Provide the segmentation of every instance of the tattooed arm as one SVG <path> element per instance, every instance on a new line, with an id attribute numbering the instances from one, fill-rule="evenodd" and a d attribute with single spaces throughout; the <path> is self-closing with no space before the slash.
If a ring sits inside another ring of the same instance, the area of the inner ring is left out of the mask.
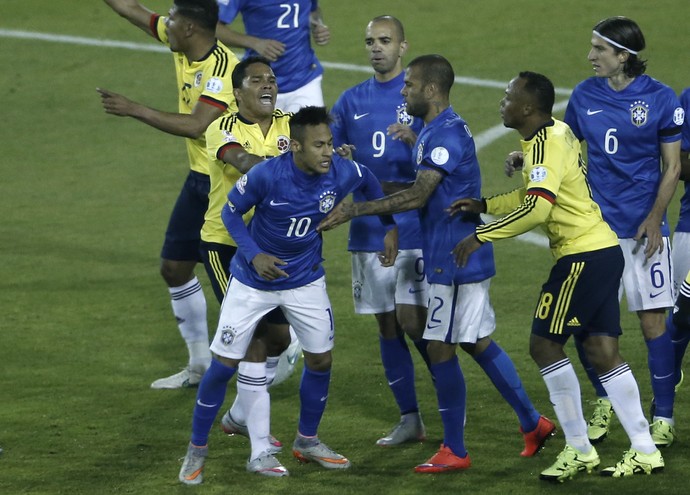
<path id="1" fill-rule="evenodd" d="M 425 205 L 429 197 L 443 178 L 442 173 L 436 170 L 426 169 L 419 171 L 413 185 L 409 188 L 373 201 L 359 202 L 342 201 L 321 223 L 316 230 L 320 231 L 329 230 L 357 216 L 391 214 L 420 208 Z"/>

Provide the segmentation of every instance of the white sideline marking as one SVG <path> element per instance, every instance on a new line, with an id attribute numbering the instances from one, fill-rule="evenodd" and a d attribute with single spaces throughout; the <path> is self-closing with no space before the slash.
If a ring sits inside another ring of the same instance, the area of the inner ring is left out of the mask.
<path id="1" fill-rule="evenodd" d="M 160 52 L 165 53 L 169 52 L 169 47 L 159 44 L 88 38 L 86 37 L 6 29 L 0 28 L 0 37 L 23 39 L 101 47 L 126 49 L 136 51 Z M 474 136 L 477 152 L 493 142 L 511 132 L 501 124 L 490 128 Z M 491 88 L 504 89 L 506 85 L 505 81 L 488 80 L 476 78 L 456 76 L 455 82 L 464 85 Z M 361 72 L 369 74 L 373 73 L 372 67 L 353 64 L 321 61 L 322 65 L 327 68 L 352 72 Z M 526 242 L 540 246 L 548 247 L 548 240 L 545 236 L 531 232 L 516 237 Z M 554 105 L 554 111 L 564 110 L 567 105 L 567 99 Z M 556 94 L 567 96 L 571 94 L 571 90 L 564 88 L 555 88 Z M 490 221 L 493 217 L 487 215 L 486 219 Z"/>

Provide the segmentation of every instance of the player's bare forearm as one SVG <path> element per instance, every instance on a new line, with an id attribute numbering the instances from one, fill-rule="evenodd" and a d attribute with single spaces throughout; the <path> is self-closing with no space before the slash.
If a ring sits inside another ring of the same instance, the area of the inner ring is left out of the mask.
<path id="1" fill-rule="evenodd" d="M 103 1 L 118 14 L 143 31 L 152 36 L 154 36 L 150 29 L 150 20 L 154 12 L 146 8 L 136 0 L 105 0 Z"/>
<path id="2" fill-rule="evenodd" d="M 422 170 L 418 174 L 414 183 L 411 187 L 393 194 L 376 200 L 356 203 L 352 203 L 352 216 L 391 214 L 420 208 L 426 204 L 427 200 L 435 189 L 442 178 L 441 173 L 433 170 Z"/>
<path id="3" fill-rule="evenodd" d="M 681 150 L 681 165 L 680 180 L 686 181 L 690 181 L 690 150 Z"/>
<path id="4" fill-rule="evenodd" d="M 662 143 L 661 148 L 663 171 L 656 199 L 649 213 L 639 228 L 635 237 L 638 241 L 643 237 L 647 237 L 647 243 L 645 251 L 647 258 L 651 257 L 655 252 L 661 253 L 663 250 L 663 241 L 661 231 L 661 224 L 663 220 L 664 214 L 674 195 L 680 175 L 681 168 L 680 155 L 680 141 L 673 143 Z"/>
<path id="5" fill-rule="evenodd" d="M 101 95 L 101 100 L 106 113 L 134 118 L 150 126 L 170 134 L 195 139 L 202 136 L 210 123 L 222 113 L 222 109 L 203 103 L 198 103 L 191 114 L 170 113 L 154 109 L 128 99 L 122 95 L 102 88 L 97 88 L 97 92 Z"/>

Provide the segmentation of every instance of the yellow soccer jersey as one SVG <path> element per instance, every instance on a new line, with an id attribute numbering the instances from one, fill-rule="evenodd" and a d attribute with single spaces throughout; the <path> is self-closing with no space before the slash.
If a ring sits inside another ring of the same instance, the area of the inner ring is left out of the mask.
<path id="1" fill-rule="evenodd" d="M 556 259 L 568 255 L 596 250 L 617 245 L 618 241 L 616 235 L 602 217 L 599 206 L 592 198 L 581 157 L 580 144 L 568 126 L 560 121 L 554 121 L 540 129 L 528 140 L 521 140 L 524 157 L 523 177 L 526 187 L 505 194 L 487 198 L 487 214 L 508 214 L 504 217 L 476 229 L 478 239 L 483 242 L 516 236 L 541 224 L 549 239 L 552 253 Z"/>
<path id="2" fill-rule="evenodd" d="M 232 72 L 235 66 L 239 61 L 232 51 L 218 40 L 215 46 L 203 59 L 190 63 L 183 53 L 173 53 L 174 57 L 178 89 L 179 105 L 179 112 L 185 114 L 191 114 L 194 107 L 199 101 L 209 104 L 230 112 L 237 112 L 237 106 L 234 98 L 231 77 Z M 191 169 L 204 174 L 208 174 L 208 159 L 205 136 L 195 139 L 185 139 Z M 151 31 L 162 42 L 168 45 L 168 39 L 165 30 L 165 18 L 155 14 L 151 20 Z"/>
<path id="3" fill-rule="evenodd" d="M 229 146 L 242 146 L 248 153 L 269 158 L 289 151 L 290 137 L 289 120 L 292 114 L 275 109 L 271 126 L 265 137 L 259 125 L 249 122 L 237 113 L 220 117 L 209 126 L 206 133 L 210 173 L 209 207 L 205 215 L 205 221 L 201 231 L 201 237 L 203 241 L 235 246 L 236 244 L 229 235 L 221 219 L 221 212 L 224 205 L 227 201 L 227 195 L 242 174 L 232 165 L 224 162 L 218 158 Z M 245 216 L 246 222 L 250 217 Z"/>

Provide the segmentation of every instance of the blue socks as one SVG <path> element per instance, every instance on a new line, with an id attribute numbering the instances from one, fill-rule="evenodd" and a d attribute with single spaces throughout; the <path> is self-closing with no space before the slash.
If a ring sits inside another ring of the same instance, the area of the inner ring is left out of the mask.
<path id="1" fill-rule="evenodd" d="M 540 416 L 531 402 L 523 386 L 512 361 L 505 351 L 493 340 L 484 351 L 474 358 L 491 380 L 494 385 L 516 413 L 523 431 L 528 432 L 533 431 L 537 426 Z"/>
<path id="2" fill-rule="evenodd" d="M 400 411 L 401 415 L 418 411 L 418 406 L 414 381 L 415 377 L 414 372 L 414 367 L 411 355 L 404 336 L 399 336 L 392 339 L 385 339 L 379 335 L 381 358 L 388 384 L 394 396 Z"/>
<path id="3" fill-rule="evenodd" d="M 648 364 L 650 372 L 653 393 L 656 405 L 655 416 L 667 418 L 673 418 L 673 407 L 675 395 L 675 384 L 674 353 L 670 332 L 666 331 L 660 336 L 646 342 L 648 349 Z"/>
<path id="4" fill-rule="evenodd" d="M 207 445 L 209 433 L 219 410 L 223 403 L 227 388 L 227 384 L 237 369 L 226 366 L 216 359 L 212 359 L 211 364 L 200 382 L 193 414 L 191 442 L 194 446 L 202 447 Z"/>
<path id="5" fill-rule="evenodd" d="M 439 410 L 444 428 L 444 444 L 451 449 L 454 454 L 461 458 L 468 455 L 464 444 L 464 428 L 466 401 L 466 386 L 457 356 L 453 356 L 450 360 L 444 362 L 431 365 L 432 373 L 435 379 L 434 383 L 436 388 Z"/>
<path id="6" fill-rule="evenodd" d="M 674 385 L 680 381 L 682 365 L 682 362 L 687 348 L 690 341 L 690 332 L 686 329 L 679 329 L 674 320 L 674 315 L 670 311 L 666 321 L 666 330 L 670 335 L 672 342 L 674 353 Z"/>
<path id="7" fill-rule="evenodd" d="M 312 437 L 317 435 L 317 430 L 326 406 L 328 394 L 331 371 L 321 372 L 311 370 L 306 366 L 304 366 L 300 387 L 300 395 L 301 405 L 298 431 L 302 436 Z"/>

